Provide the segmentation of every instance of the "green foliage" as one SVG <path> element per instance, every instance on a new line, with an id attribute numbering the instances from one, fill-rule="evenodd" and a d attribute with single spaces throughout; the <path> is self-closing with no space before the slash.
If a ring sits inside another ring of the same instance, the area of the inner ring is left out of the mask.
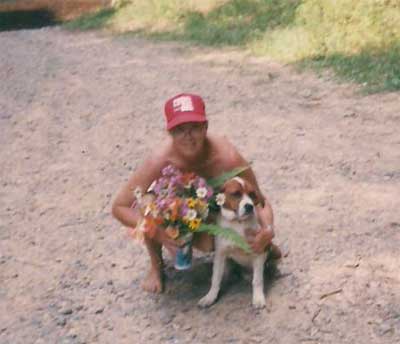
<path id="1" fill-rule="evenodd" d="M 217 236 L 221 236 L 224 238 L 229 240 L 237 246 L 242 249 L 247 253 L 251 253 L 251 250 L 248 244 L 244 239 L 243 237 L 233 230 L 228 228 L 223 228 L 216 225 L 210 224 L 201 224 L 197 231 L 195 232 L 206 232 L 211 235 Z"/>
<path id="2" fill-rule="evenodd" d="M 332 68 L 339 76 L 365 85 L 367 91 L 399 90 L 400 32 L 400 1 L 396 0 L 210 0 L 197 1 L 177 0 L 126 0 L 123 5 L 113 12 L 99 12 L 98 17 L 92 16 L 80 21 L 76 26 L 83 28 L 89 28 L 107 26 L 117 31 L 138 33 L 152 38 L 184 40 L 206 45 L 219 46 L 227 45 L 245 48 L 256 54 L 268 56 L 287 63 L 299 63 L 303 66 L 319 68 Z"/>
<path id="3" fill-rule="evenodd" d="M 207 180 L 208 185 L 209 185 L 214 188 L 218 188 L 222 186 L 226 181 L 238 175 L 246 170 L 250 168 L 250 166 L 241 166 L 243 167 L 238 167 L 217 177 Z"/>
<path id="4" fill-rule="evenodd" d="M 235 0 L 228 1 L 206 14 L 195 12 L 187 13 L 184 18 L 184 29 L 181 34 L 181 38 L 195 41 L 201 43 L 213 45 L 237 45 L 241 46 L 245 45 L 250 41 L 261 38 L 263 32 L 274 28 L 281 25 L 287 25 L 291 23 L 294 17 L 297 4 L 301 1 L 261 0 Z"/>
<path id="5" fill-rule="evenodd" d="M 100 29 L 108 26 L 110 21 L 112 21 L 113 17 L 117 11 L 114 7 L 110 9 L 104 9 L 94 13 L 85 15 L 73 21 L 66 23 L 65 27 L 72 30 L 87 30 Z"/>

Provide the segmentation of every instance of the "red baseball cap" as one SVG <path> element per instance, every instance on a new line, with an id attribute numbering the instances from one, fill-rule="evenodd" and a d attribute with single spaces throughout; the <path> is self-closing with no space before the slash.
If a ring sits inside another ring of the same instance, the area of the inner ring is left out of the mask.
<path id="1" fill-rule="evenodd" d="M 207 122 L 205 111 L 205 105 L 203 100 L 200 96 L 193 94 L 185 93 L 177 95 L 170 99 L 165 103 L 165 114 L 167 125 L 167 130 L 170 130 L 178 125 L 190 122 Z"/>

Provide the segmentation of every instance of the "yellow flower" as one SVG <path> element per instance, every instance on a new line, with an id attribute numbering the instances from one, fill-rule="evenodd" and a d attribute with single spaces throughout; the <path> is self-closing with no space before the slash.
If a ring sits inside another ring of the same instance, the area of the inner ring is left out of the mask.
<path id="1" fill-rule="evenodd" d="M 194 219 L 189 222 L 189 226 L 190 230 L 195 231 L 198 229 L 201 223 L 201 220 L 197 218 L 195 219 Z"/>
<path id="2" fill-rule="evenodd" d="M 191 198 L 189 199 L 188 200 L 188 204 L 189 208 L 193 208 L 192 209 L 196 206 L 196 200 L 192 198 Z"/>

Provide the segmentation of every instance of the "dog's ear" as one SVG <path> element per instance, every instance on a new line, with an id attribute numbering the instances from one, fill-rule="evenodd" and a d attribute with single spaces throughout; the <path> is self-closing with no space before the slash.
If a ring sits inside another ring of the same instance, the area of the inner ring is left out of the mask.
<path id="1" fill-rule="evenodd" d="M 257 204 L 261 205 L 262 208 L 264 208 L 265 204 L 265 199 L 264 195 L 261 194 L 261 192 L 256 192 L 257 203 L 255 204 L 259 205 Z"/>
<path id="2" fill-rule="evenodd" d="M 263 208 L 265 203 L 264 199 L 264 196 L 260 193 L 256 191 L 253 191 L 249 194 L 254 203 L 255 207 L 256 206 L 260 204 Z"/>

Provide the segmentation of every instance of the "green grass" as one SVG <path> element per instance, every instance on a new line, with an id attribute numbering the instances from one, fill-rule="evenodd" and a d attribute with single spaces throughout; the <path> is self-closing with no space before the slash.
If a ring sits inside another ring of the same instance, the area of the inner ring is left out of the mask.
<path id="1" fill-rule="evenodd" d="M 70 27 L 82 29 L 107 28 L 117 32 L 131 32 L 156 39 L 181 40 L 209 46 L 233 46 L 249 50 L 254 54 L 268 56 L 280 61 L 310 68 L 330 68 L 341 78 L 362 84 L 366 92 L 395 91 L 400 89 L 400 1 L 395 0 L 226 0 L 127 0 L 113 10 L 103 11 L 71 23 Z"/>
<path id="2" fill-rule="evenodd" d="M 65 24 L 65 27 L 72 30 L 87 30 L 98 29 L 102 28 L 107 27 L 108 23 L 112 21 L 115 14 L 117 13 L 117 9 L 109 8 L 108 9 L 104 9 L 97 12 L 93 14 L 84 15 L 75 20 L 69 22 Z"/>

